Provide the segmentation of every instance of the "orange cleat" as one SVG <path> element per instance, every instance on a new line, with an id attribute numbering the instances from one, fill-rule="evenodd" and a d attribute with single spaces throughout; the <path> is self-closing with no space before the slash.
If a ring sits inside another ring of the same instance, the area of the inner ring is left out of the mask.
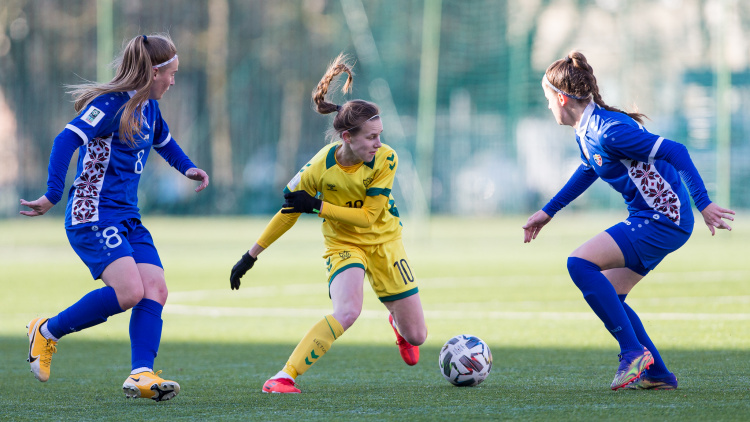
<path id="1" fill-rule="evenodd" d="M 400 334 L 394 324 L 394 320 L 392 315 L 389 315 L 389 321 L 394 331 L 397 338 L 396 344 L 398 345 L 401 356 L 405 363 L 411 366 L 416 365 L 419 360 L 419 347 L 412 345 L 405 340 Z"/>
<path id="2" fill-rule="evenodd" d="M 301 393 L 300 389 L 296 388 L 294 380 L 287 378 L 273 378 L 275 379 L 270 379 L 265 382 L 262 388 L 262 392 L 267 393 Z"/>

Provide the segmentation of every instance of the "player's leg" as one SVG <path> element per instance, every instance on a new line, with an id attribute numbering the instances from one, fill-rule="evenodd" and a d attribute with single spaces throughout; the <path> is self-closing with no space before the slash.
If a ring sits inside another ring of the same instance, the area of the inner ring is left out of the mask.
<path id="1" fill-rule="evenodd" d="M 621 249 L 609 233 L 602 232 L 575 250 L 568 259 L 568 270 L 573 281 L 581 291 L 587 303 L 616 339 L 621 347 L 620 363 L 611 387 L 614 391 L 636 380 L 644 370 L 653 363 L 653 358 L 648 350 L 644 348 L 638 340 L 637 336 L 614 287 L 601 270 L 625 267 L 625 258 Z"/>
<path id="2" fill-rule="evenodd" d="M 419 347 L 426 340 L 427 334 L 427 330 L 420 298 L 418 293 L 406 298 L 388 302 L 383 302 L 390 313 L 389 320 L 394 330 L 402 359 L 409 365 L 414 365 L 418 363 L 419 359 Z"/>
<path id="3" fill-rule="evenodd" d="M 131 230 L 130 241 L 143 288 L 143 298 L 132 308 L 129 330 L 131 345 L 131 373 L 122 386 L 127 397 L 151 398 L 156 401 L 170 400 L 180 392 L 180 385 L 176 382 L 162 379 L 158 374 L 162 371 L 154 372 L 154 361 L 158 353 L 163 323 L 161 316 L 168 294 L 163 268 L 149 231 L 138 220 L 128 220 Z"/>
<path id="4" fill-rule="evenodd" d="M 73 249 L 87 266 L 94 279 L 101 278 L 105 283 L 105 287 L 91 291 L 74 304 L 51 318 L 37 318 L 31 321 L 28 327 L 29 345 L 29 361 L 35 377 L 41 381 L 48 381 L 52 354 L 57 352 L 56 345 L 58 340 L 69 333 L 82 330 L 104 322 L 110 317 L 132 307 L 143 294 L 139 276 L 132 255 L 132 249 L 128 241 L 126 228 L 118 224 L 110 225 L 103 223 L 101 225 L 78 227 L 67 229 L 68 238 Z"/>
<path id="5" fill-rule="evenodd" d="M 643 277 L 643 276 L 628 268 L 620 268 L 607 270 L 603 272 L 613 285 L 631 323 L 640 343 L 650 351 L 654 360 L 654 364 L 644 371 L 638 379 L 624 387 L 627 389 L 677 389 L 677 380 L 674 374 L 669 371 L 658 350 L 648 335 L 638 315 L 625 301 L 628 294 L 632 289 Z"/>
<path id="6" fill-rule="evenodd" d="M 264 384 L 262 391 L 268 393 L 300 393 L 299 389 L 295 387 L 295 380 L 298 376 L 303 374 L 330 349 L 334 341 L 340 337 L 356 320 L 361 312 L 363 300 L 363 292 L 364 270 L 362 264 L 342 267 L 340 271 L 334 272 L 329 288 L 331 298 L 334 310 L 332 314 L 326 316 L 315 324 L 306 334 L 291 354 L 284 368 Z"/>
<path id="7" fill-rule="evenodd" d="M 394 331 L 400 355 L 406 364 L 411 365 L 417 364 L 419 359 L 419 346 L 426 340 L 427 332 L 418 291 L 418 284 L 410 265 L 401 239 L 396 239 L 384 244 L 371 247 L 369 251 L 368 265 L 368 273 L 370 284 L 380 300 L 389 310 L 389 321 Z"/>

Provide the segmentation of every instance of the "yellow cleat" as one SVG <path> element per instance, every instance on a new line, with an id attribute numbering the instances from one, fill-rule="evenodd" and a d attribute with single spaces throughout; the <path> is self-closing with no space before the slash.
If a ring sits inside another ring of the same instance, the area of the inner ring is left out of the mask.
<path id="1" fill-rule="evenodd" d="M 150 398 L 156 401 L 160 401 L 169 400 L 176 396 L 180 391 L 180 385 L 176 382 L 162 379 L 159 375 L 162 371 L 160 370 L 155 373 L 151 371 L 146 371 L 131 375 L 127 378 L 122 387 L 127 398 Z"/>
<path id="2" fill-rule="evenodd" d="M 29 352 L 27 360 L 30 364 L 31 370 L 39 381 L 46 382 L 50 376 L 51 359 L 53 354 L 57 352 L 56 347 L 57 342 L 52 340 L 47 339 L 40 333 L 40 328 L 49 318 L 35 318 L 27 325 L 28 331 L 27 335 L 29 339 Z"/>

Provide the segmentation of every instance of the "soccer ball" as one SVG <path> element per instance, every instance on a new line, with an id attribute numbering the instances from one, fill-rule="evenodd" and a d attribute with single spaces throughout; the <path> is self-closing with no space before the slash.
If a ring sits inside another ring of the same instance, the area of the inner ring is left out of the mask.
<path id="1" fill-rule="evenodd" d="M 452 384 L 458 386 L 474 386 L 479 384 L 484 381 L 489 374 L 492 366 L 492 355 L 490 349 L 482 340 L 477 337 L 469 335 L 459 335 L 448 340 L 442 348 L 439 355 L 439 365 L 442 375 Z"/>

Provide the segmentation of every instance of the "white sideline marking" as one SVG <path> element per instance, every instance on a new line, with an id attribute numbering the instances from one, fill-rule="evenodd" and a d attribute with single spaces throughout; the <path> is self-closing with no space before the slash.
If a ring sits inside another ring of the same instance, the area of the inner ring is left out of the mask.
<path id="1" fill-rule="evenodd" d="M 254 286 L 249 282 L 242 285 L 241 289 L 234 291 L 227 289 L 218 289 L 177 292 L 170 292 L 169 296 L 171 301 L 195 301 L 213 298 L 255 298 L 279 295 L 290 296 L 305 296 L 311 294 L 324 294 L 328 291 L 325 282 L 322 278 L 320 283 L 292 284 L 286 284 L 262 286 Z M 454 289 L 461 285 L 470 284 L 475 287 L 506 285 L 526 285 L 537 280 L 558 280 L 562 283 L 572 283 L 566 275 L 554 275 L 550 276 L 540 275 L 508 275 L 506 276 L 449 277 L 419 278 L 419 283 L 425 289 Z M 745 281 L 748 277 L 748 271 L 738 270 L 734 271 L 716 271 L 677 273 L 654 273 L 641 283 L 645 284 L 680 283 L 691 282 L 710 283 L 732 281 Z M 639 301 L 652 299 L 646 298 L 634 298 Z M 673 301 L 675 297 L 668 300 Z M 653 299 L 657 301 L 662 299 Z"/>
<path id="2" fill-rule="evenodd" d="M 194 306 L 190 305 L 167 304 L 163 311 L 170 314 L 194 316 L 223 317 L 271 317 L 275 318 L 286 317 L 316 317 L 332 313 L 330 308 L 287 308 L 275 307 L 271 308 Z M 590 312 L 524 312 L 502 311 L 442 311 L 426 310 L 424 316 L 428 319 L 474 320 L 479 319 L 502 320 L 595 320 L 596 316 Z M 726 321 L 745 321 L 750 320 L 750 314 L 746 313 L 639 313 L 641 320 L 703 321 L 717 320 Z M 372 319 L 383 319 L 386 311 L 382 310 L 363 310 L 359 318 Z"/>

